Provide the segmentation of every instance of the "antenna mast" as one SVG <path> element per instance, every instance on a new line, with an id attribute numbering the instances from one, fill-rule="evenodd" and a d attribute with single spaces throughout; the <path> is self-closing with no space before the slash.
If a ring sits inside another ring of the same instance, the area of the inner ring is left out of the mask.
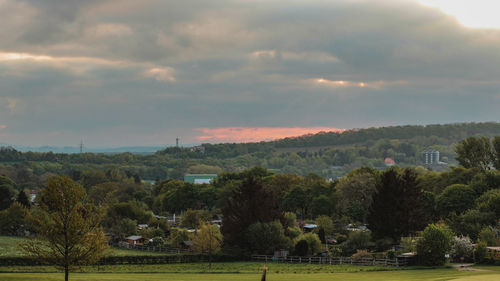
<path id="1" fill-rule="evenodd" d="M 80 152 L 81 153 L 83 153 L 83 147 L 84 149 L 83 141 L 82 139 L 79 146 Z"/>

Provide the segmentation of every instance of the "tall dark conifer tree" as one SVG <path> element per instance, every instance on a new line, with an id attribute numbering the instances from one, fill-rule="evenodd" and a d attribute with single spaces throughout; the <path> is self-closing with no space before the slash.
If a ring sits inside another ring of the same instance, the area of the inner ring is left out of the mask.
<path id="1" fill-rule="evenodd" d="M 387 237 L 397 240 L 402 236 L 424 228 L 427 222 L 422 219 L 422 209 L 420 197 L 422 193 L 418 186 L 417 176 L 414 170 L 409 168 L 402 169 L 396 168 L 392 168 L 382 173 L 377 185 L 377 191 L 373 197 L 373 203 L 371 204 L 367 218 L 368 226 L 372 232 L 375 239 Z"/>
<path id="2" fill-rule="evenodd" d="M 18 194 L 16 201 L 21 204 L 25 207 L 29 209 L 31 206 L 30 202 L 25 192 L 24 191 L 20 191 Z"/>
<path id="3" fill-rule="evenodd" d="M 273 193 L 265 188 L 261 179 L 250 174 L 233 190 L 230 198 L 222 209 L 223 218 L 222 231 L 225 241 L 225 245 L 236 248 L 245 249 L 249 248 L 245 235 L 247 228 L 254 223 L 259 222 L 269 222 L 280 219 L 282 215 L 277 201 Z"/>

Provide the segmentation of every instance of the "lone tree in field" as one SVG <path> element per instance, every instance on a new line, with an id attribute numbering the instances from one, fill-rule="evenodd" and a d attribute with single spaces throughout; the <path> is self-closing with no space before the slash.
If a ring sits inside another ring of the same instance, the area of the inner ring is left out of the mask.
<path id="1" fill-rule="evenodd" d="M 193 241 L 195 248 L 198 252 L 208 254 L 209 258 L 209 268 L 211 268 L 212 255 L 220 250 L 223 241 L 223 237 L 218 226 L 216 225 L 212 225 L 206 222 L 200 221 L 200 229 L 195 237 L 194 237 Z"/>
<path id="2" fill-rule="evenodd" d="M 42 190 L 40 204 L 38 208 L 33 209 L 29 219 L 36 233 L 36 238 L 28 240 L 19 245 L 28 255 L 48 264 L 52 264 L 64 270 L 66 281 L 68 280 L 70 270 L 80 266 L 95 263 L 101 258 L 108 247 L 104 234 L 99 224 L 103 213 L 101 209 L 87 203 L 85 189 L 65 176 L 49 178 L 46 188 Z"/>

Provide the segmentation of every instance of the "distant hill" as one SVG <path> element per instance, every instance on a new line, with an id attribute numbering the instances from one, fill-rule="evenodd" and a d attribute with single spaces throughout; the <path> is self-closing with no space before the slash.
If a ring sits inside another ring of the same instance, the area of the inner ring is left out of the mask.
<path id="1" fill-rule="evenodd" d="M 0 148 L 0 171 L 3 165 L 23 165 L 29 170 L 38 173 L 49 173 L 78 174 L 78 171 L 99 170 L 108 172 L 113 169 L 118 169 L 147 179 L 170 178 L 182 179 L 185 173 L 208 173 L 208 171 L 237 171 L 256 166 L 261 166 L 277 173 L 295 173 L 301 175 L 315 173 L 326 178 L 333 178 L 343 175 L 353 169 L 363 166 L 385 169 L 388 165 L 411 166 L 424 165 L 422 151 L 430 149 L 439 151 L 440 163 L 429 168 L 439 170 L 446 169 L 451 165 L 456 165 L 454 147 L 457 142 L 469 136 L 485 136 L 490 137 L 500 135 L 500 123 L 487 122 L 485 123 L 467 123 L 419 126 L 399 126 L 350 130 L 342 133 L 324 132 L 316 134 L 265 142 L 208 144 L 190 147 L 177 147 L 173 146 L 158 150 L 153 147 L 134 147 L 94 150 L 95 153 L 85 149 L 84 153 L 75 153 L 75 148 L 63 148 L 71 151 L 60 153 L 49 147 L 39 149 L 52 152 L 23 152 L 16 149 Z"/>
<path id="2" fill-rule="evenodd" d="M 397 126 L 349 130 L 342 133 L 330 132 L 324 132 L 296 137 L 286 138 L 274 141 L 251 143 L 232 143 L 210 144 L 202 144 L 205 156 L 216 156 L 226 158 L 246 154 L 260 152 L 266 153 L 280 150 L 284 148 L 300 148 L 293 151 L 304 151 L 320 147 L 324 148 L 351 145 L 365 145 L 369 146 L 380 140 L 391 140 L 406 141 L 424 146 L 441 145 L 451 145 L 469 136 L 481 135 L 490 137 L 500 135 L 500 123 L 494 122 L 487 122 L 483 123 L 461 123 L 441 125 L 428 125 L 424 126 L 416 125 Z M 176 153 L 172 148 L 168 148 L 157 153 Z"/>
<path id="3" fill-rule="evenodd" d="M 129 146 L 127 147 L 84 147 L 84 152 L 93 153 L 106 153 L 104 154 L 113 153 L 122 153 L 127 152 L 135 154 L 151 154 L 163 148 L 159 146 Z M 21 152 L 29 152 L 27 151 L 36 152 L 44 152 L 63 153 L 67 154 L 80 153 L 80 148 L 76 146 L 43 146 L 35 147 L 25 146 L 21 146 L 5 144 L 0 144 L 0 146 L 10 146 Z"/>

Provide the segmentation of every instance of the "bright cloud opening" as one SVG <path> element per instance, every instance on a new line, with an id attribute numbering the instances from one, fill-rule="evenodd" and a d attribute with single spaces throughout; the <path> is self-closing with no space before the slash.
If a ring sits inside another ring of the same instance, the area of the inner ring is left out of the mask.
<path id="1" fill-rule="evenodd" d="M 173 82 L 175 81 L 175 77 L 173 76 L 173 72 L 174 72 L 173 68 L 168 68 L 170 67 L 164 68 L 154 67 L 145 72 L 145 76 L 153 78 L 158 81 L 168 81 Z"/>
<path id="2" fill-rule="evenodd" d="M 368 82 L 358 81 L 336 80 L 331 80 L 323 78 L 316 78 L 312 79 L 308 79 L 304 81 L 306 84 L 320 87 L 337 88 L 370 88 L 377 89 L 389 85 L 395 85 L 406 84 L 406 81 L 372 81 Z"/>
<path id="3" fill-rule="evenodd" d="M 500 1 L 490 0 L 419 0 L 420 3 L 427 6 L 439 8 L 446 14 L 456 17 L 459 22 L 465 26 L 473 28 L 500 28 L 500 18 L 497 13 L 500 9 Z"/>
<path id="4" fill-rule="evenodd" d="M 223 128 L 198 128 L 197 130 L 204 134 L 196 137 L 196 140 L 203 142 L 252 142 L 267 141 L 285 138 L 288 137 L 295 137 L 310 134 L 315 134 L 321 132 L 335 132 L 340 133 L 345 131 L 345 129 L 326 127 L 227 127 Z"/>

